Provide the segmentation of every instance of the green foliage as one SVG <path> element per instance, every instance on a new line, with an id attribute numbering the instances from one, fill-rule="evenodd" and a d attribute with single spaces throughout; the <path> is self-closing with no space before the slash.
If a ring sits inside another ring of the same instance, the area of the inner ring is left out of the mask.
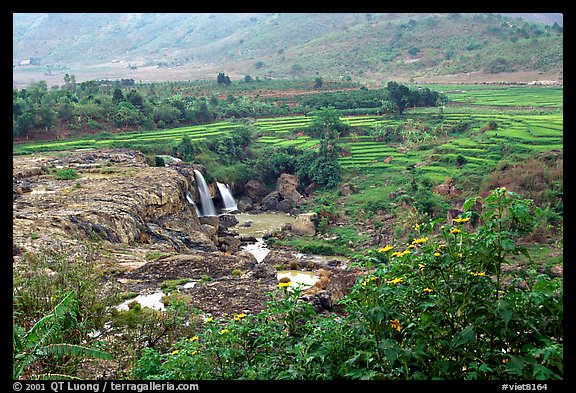
<path id="1" fill-rule="evenodd" d="M 342 181 L 342 170 L 338 161 L 329 157 L 313 152 L 306 152 L 297 158 L 295 173 L 308 183 L 314 182 L 322 187 L 332 188 Z"/>
<path id="2" fill-rule="evenodd" d="M 270 294 L 271 300 L 265 310 L 255 315 L 237 314 L 233 319 L 207 320 L 202 330 L 195 336 L 179 340 L 164 354 L 152 349 L 145 349 L 134 365 L 130 379 L 354 379 L 547 380 L 563 378 L 563 297 L 562 281 L 531 271 L 505 273 L 503 268 L 511 256 L 527 252 L 516 241 L 519 235 L 532 230 L 538 210 L 533 203 L 500 187 L 485 197 L 468 198 L 465 203 L 465 213 L 452 222 L 440 226 L 441 218 L 414 225 L 412 241 L 407 245 L 390 245 L 377 250 L 376 255 L 359 262 L 361 273 L 351 292 L 340 301 L 343 313 L 315 313 L 309 304 L 300 300 L 301 291 L 283 287 Z M 482 201 L 481 225 L 475 230 L 470 230 L 471 208 L 477 200 Z M 374 258 L 385 263 L 370 263 Z"/>
<path id="3" fill-rule="evenodd" d="M 14 326 L 13 333 L 13 379 L 20 379 L 36 363 L 45 358 L 63 358 L 67 357 L 78 358 L 86 357 L 104 360 L 113 358 L 109 353 L 93 348 L 62 342 L 66 330 L 78 323 L 78 302 L 73 292 L 69 292 L 64 295 L 62 300 L 55 306 L 53 310 L 35 323 L 25 334 L 20 326 Z M 32 378 L 55 377 L 62 378 L 71 376 L 50 374 L 38 375 L 31 373 Z"/>
<path id="4" fill-rule="evenodd" d="M 163 157 L 156 155 L 158 156 L 155 156 L 154 166 L 159 167 L 164 167 L 165 165 L 165 161 Z"/>
<path id="5" fill-rule="evenodd" d="M 76 179 L 80 177 L 80 174 L 74 169 L 62 169 L 54 173 L 54 178 L 58 180 L 72 180 Z"/>
<path id="6" fill-rule="evenodd" d="M 309 115 L 312 116 L 312 120 L 305 131 L 309 136 L 323 140 L 333 140 L 339 137 L 342 132 L 348 128 L 346 124 L 340 119 L 340 111 L 339 111 L 333 107 L 323 107 L 323 108 L 310 112 Z"/>

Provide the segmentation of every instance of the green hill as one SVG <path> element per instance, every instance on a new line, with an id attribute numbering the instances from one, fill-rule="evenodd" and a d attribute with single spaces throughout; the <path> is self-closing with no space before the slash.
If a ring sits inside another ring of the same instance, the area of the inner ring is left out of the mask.
<path id="1" fill-rule="evenodd" d="M 108 77 L 104 72 L 113 68 L 122 78 L 139 69 L 138 77 L 146 78 L 144 70 L 172 79 L 167 74 L 184 71 L 179 79 L 192 79 L 204 74 L 208 80 L 214 72 L 224 71 L 231 75 L 282 78 L 321 75 L 325 77 L 355 77 L 378 80 L 384 75 L 405 78 L 419 77 L 432 78 L 443 75 L 481 73 L 485 75 L 520 72 L 546 73 L 561 78 L 563 67 L 563 30 L 560 23 L 550 23 L 556 14 L 527 14 L 533 20 L 543 20 L 547 23 L 531 23 L 515 14 L 513 18 L 495 14 L 459 14 L 399 13 L 395 14 L 343 13 L 322 14 L 318 13 L 112 14 L 13 14 L 13 53 L 14 73 L 49 77 L 66 73 L 72 73 L 81 79 L 91 77 L 84 73 L 90 70 L 94 79 Z"/>

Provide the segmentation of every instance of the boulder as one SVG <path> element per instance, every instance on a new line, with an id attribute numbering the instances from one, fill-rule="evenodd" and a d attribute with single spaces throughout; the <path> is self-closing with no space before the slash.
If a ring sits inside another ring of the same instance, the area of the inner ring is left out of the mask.
<path id="1" fill-rule="evenodd" d="M 296 190 L 299 188 L 300 182 L 299 178 L 297 176 L 285 173 L 280 175 L 277 181 L 277 185 L 276 189 L 279 193 L 282 198 L 293 202 L 297 203 L 304 197 Z"/>
<path id="2" fill-rule="evenodd" d="M 222 251 L 233 253 L 239 251 L 241 245 L 241 241 L 237 238 L 232 236 L 223 236 L 225 237 L 220 237 L 218 238 L 219 244 L 219 249 Z"/>
<path id="3" fill-rule="evenodd" d="M 252 199 L 249 197 L 245 196 L 240 198 L 237 205 L 238 209 L 242 212 L 250 211 L 254 208 Z"/>
<path id="4" fill-rule="evenodd" d="M 277 274 L 277 270 L 271 265 L 266 263 L 259 263 L 257 264 L 256 264 L 253 270 L 253 277 L 260 279 L 265 278 L 275 278 Z"/>
<path id="5" fill-rule="evenodd" d="M 317 213 L 305 213 L 297 216 L 291 225 L 291 230 L 293 234 L 301 236 L 312 236 L 316 234 L 316 226 L 315 221 L 317 217 Z"/>
<path id="6" fill-rule="evenodd" d="M 245 184 L 244 191 L 247 196 L 250 197 L 253 202 L 258 203 L 262 200 L 262 198 L 266 195 L 268 191 L 267 191 L 265 186 L 262 182 L 257 180 L 251 179 Z"/>
<path id="7" fill-rule="evenodd" d="M 223 214 L 218 217 L 219 221 L 219 226 L 223 227 L 223 228 L 227 229 L 234 226 L 240 222 L 238 220 L 234 215 L 230 214 Z"/>
<path id="8" fill-rule="evenodd" d="M 276 209 L 277 211 L 287 213 L 291 211 L 294 206 L 294 202 L 291 202 L 293 201 L 287 199 L 283 199 L 276 205 Z"/>
<path id="9" fill-rule="evenodd" d="M 344 196 L 348 196 L 358 192 L 357 191 L 355 187 L 348 183 L 344 183 L 346 184 L 342 184 L 339 188 L 340 193 Z"/>
<path id="10" fill-rule="evenodd" d="M 281 198 L 281 197 L 278 191 L 273 191 L 264 197 L 261 202 L 261 208 L 263 211 L 276 210 L 278 204 Z"/>
<path id="11" fill-rule="evenodd" d="M 318 188 L 318 186 L 316 182 L 312 182 L 309 186 L 304 189 L 306 190 L 304 190 L 307 195 L 310 195 L 315 192 Z"/>

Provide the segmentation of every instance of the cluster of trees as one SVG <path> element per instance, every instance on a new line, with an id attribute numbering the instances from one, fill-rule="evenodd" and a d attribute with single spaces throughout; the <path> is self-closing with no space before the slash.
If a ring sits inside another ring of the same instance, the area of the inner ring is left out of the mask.
<path id="1" fill-rule="evenodd" d="M 230 93 L 226 99 L 220 99 L 215 93 L 208 97 L 186 96 L 177 92 L 176 86 L 166 89 L 155 85 L 139 86 L 125 82 L 93 81 L 76 84 L 68 82 L 63 86 L 49 89 L 45 81 L 32 83 L 28 88 L 13 91 L 13 137 L 30 136 L 39 131 L 49 132 L 57 128 L 63 130 L 74 132 L 89 130 L 109 130 L 114 128 L 131 129 L 150 129 L 211 123 L 217 119 L 286 114 L 283 108 L 278 108 L 271 103 L 250 99 L 244 96 L 234 97 Z"/>
<path id="2" fill-rule="evenodd" d="M 418 88 L 412 89 L 405 85 L 392 81 L 387 84 L 386 89 L 374 89 L 370 90 L 364 87 L 357 90 L 336 92 L 328 92 L 305 96 L 300 99 L 300 104 L 305 108 L 309 110 L 330 106 L 340 110 L 375 109 L 377 114 L 392 113 L 403 114 L 406 107 L 431 107 L 444 104 L 447 100 L 446 96 L 436 91 L 432 91 L 428 88 Z"/>
<path id="3" fill-rule="evenodd" d="M 447 97 L 439 92 L 432 91 L 428 88 L 419 89 L 411 89 L 406 86 L 393 81 L 389 81 L 386 88 L 388 96 L 388 104 L 391 109 L 401 115 L 407 107 L 426 107 L 442 105 L 447 101 Z"/>
<path id="4" fill-rule="evenodd" d="M 220 119 L 272 116 L 305 113 L 329 106 L 342 111 L 359 111 L 363 113 L 403 113 L 405 108 L 413 106 L 435 106 L 447 100 L 444 96 L 428 89 L 411 89 L 395 82 L 389 82 L 386 89 L 369 90 L 363 87 L 357 90 L 311 94 L 300 98 L 296 105 L 289 106 L 283 101 L 273 101 L 243 96 L 241 90 L 232 90 L 230 78 L 221 72 L 216 81 L 217 86 L 224 87 L 228 95 L 224 98 L 216 85 L 204 92 L 204 96 L 190 94 L 179 84 L 136 84 L 132 79 L 92 81 L 76 83 L 74 75 L 66 75 L 62 86 L 49 89 L 45 81 L 35 82 L 25 89 L 13 90 L 13 137 L 30 136 L 39 131 L 50 132 L 56 128 L 71 133 L 93 130 L 130 129 L 149 129 L 204 124 Z M 311 89 L 319 89 L 324 83 L 321 78 L 316 78 Z M 244 81 L 246 85 L 252 84 Z"/>

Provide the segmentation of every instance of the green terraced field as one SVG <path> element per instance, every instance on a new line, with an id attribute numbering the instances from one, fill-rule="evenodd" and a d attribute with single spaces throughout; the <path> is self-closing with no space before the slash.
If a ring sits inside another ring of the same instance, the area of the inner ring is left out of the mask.
<path id="1" fill-rule="evenodd" d="M 516 106 L 521 107 L 550 107 L 559 108 L 563 107 L 563 87 L 529 86 L 516 87 L 506 86 L 477 85 L 445 86 L 437 85 L 434 89 L 445 92 L 451 101 L 476 105 Z"/>
<path id="2" fill-rule="evenodd" d="M 435 143 L 429 149 L 419 150 L 414 146 L 406 153 L 399 151 L 399 146 L 373 141 L 370 135 L 360 135 L 341 138 L 340 145 L 349 155 L 338 158 L 344 169 L 367 170 L 378 168 L 388 171 L 401 171 L 410 165 L 418 164 L 417 171 L 427 174 L 433 181 L 443 181 L 446 176 L 456 175 L 464 170 L 485 172 L 505 157 L 502 149 L 515 149 L 522 155 L 556 149 L 563 150 L 563 115 L 561 111 L 563 99 L 563 88 L 537 87 L 501 87 L 481 85 L 465 86 L 445 86 L 451 99 L 465 104 L 457 107 L 452 107 L 449 113 L 440 114 L 437 108 L 407 112 L 404 117 L 367 115 L 342 117 L 342 121 L 353 127 L 361 127 L 365 129 L 379 125 L 394 128 L 422 124 L 428 125 L 431 129 L 446 130 L 469 121 L 473 126 L 462 134 L 454 134 Z M 195 141 L 227 134 L 242 124 L 233 122 L 221 121 L 213 124 L 182 127 L 171 129 L 113 134 L 107 133 L 104 137 L 93 136 L 64 141 L 40 142 L 13 145 L 13 154 L 24 154 L 36 152 L 107 147 L 124 147 L 141 148 L 152 147 L 160 143 L 166 146 L 175 146 L 186 136 Z M 254 125 L 264 133 L 255 140 L 256 146 L 296 146 L 303 149 L 317 148 L 320 141 L 301 134 L 311 121 L 310 117 L 299 115 L 254 120 Z M 536 108 L 557 107 L 557 110 L 515 112 L 497 111 L 492 108 L 469 110 L 473 105 L 530 106 Z M 493 130 L 480 130 L 490 122 L 496 122 L 497 128 Z M 459 156 L 463 157 L 460 167 L 455 166 Z"/>

